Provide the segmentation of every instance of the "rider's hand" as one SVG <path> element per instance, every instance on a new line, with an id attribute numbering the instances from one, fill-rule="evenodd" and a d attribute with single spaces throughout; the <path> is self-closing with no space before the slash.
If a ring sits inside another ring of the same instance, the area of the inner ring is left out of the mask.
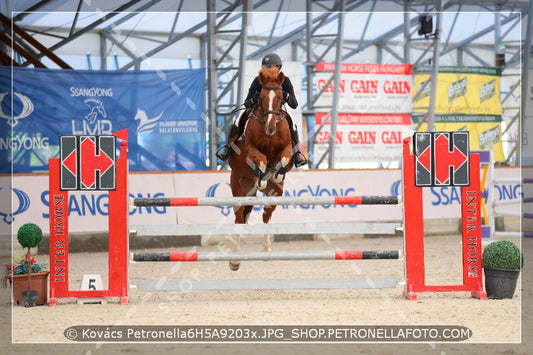
<path id="1" fill-rule="evenodd" d="M 282 97 L 283 101 L 282 99 L 283 103 L 282 101 L 283 104 L 288 101 L 289 95 L 290 94 L 286 91 L 282 91 Z"/>
<path id="2" fill-rule="evenodd" d="M 254 104 L 258 102 L 259 100 L 259 92 L 256 91 L 254 95 L 251 100 L 252 102 L 252 104 Z"/>

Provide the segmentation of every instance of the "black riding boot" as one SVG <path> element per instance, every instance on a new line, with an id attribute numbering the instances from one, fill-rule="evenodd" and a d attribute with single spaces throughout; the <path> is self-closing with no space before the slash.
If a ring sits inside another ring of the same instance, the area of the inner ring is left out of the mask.
<path id="1" fill-rule="evenodd" d="M 216 156 L 223 161 L 227 161 L 231 153 L 231 149 L 229 145 L 229 144 L 238 133 L 238 127 L 233 123 L 230 128 L 230 131 L 227 137 L 226 141 L 227 143 L 219 148 L 216 153 Z"/>
<path id="2" fill-rule="evenodd" d="M 300 146 L 298 134 L 298 130 L 293 128 L 292 124 L 289 125 L 291 132 L 291 137 L 294 144 L 293 152 L 294 151 L 295 151 L 292 157 L 294 165 L 297 167 L 300 167 L 304 165 L 308 164 L 308 162 L 306 158 L 302 152 L 300 150 Z"/>

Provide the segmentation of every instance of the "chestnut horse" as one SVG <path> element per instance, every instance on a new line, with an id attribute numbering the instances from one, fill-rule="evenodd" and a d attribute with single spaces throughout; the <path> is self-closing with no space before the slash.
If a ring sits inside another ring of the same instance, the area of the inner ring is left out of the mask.
<path id="1" fill-rule="evenodd" d="M 254 196 L 259 191 L 268 196 L 282 196 L 285 175 L 292 167 L 292 142 L 287 117 L 287 112 L 282 109 L 282 86 L 285 76 L 276 68 L 262 68 L 259 73 L 259 81 L 262 87 L 257 106 L 243 113 L 249 115 L 243 137 L 232 144 L 233 150 L 228 160 L 231 170 L 230 180 L 233 197 Z M 240 224 L 246 223 L 254 206 L 234 206 L 235 223 Z M 268 223 L 276 206 L 263 206 L 263 223 Z M 271 251 L 270 235 L 265 235 L 264 246 L 265 251 Z M 235 271 L 239 269 L 240 261 L 230 261 L 230 268 Z M 236 235 L 235 251 L 240 251 L 240 235 Z"/>

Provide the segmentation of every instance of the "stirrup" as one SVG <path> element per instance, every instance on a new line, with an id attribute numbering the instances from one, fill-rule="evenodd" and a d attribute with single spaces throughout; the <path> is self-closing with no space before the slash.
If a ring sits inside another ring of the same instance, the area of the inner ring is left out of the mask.
<path id="1" fill-rule="evenodd" d="M 308 162 L 305 156 L 299 151 L 297 151 L 297 152 L 293 154 L 293 163 L 295 166 L 296 167 L 300 167 L 305 165 L 309 163 Z"/>
<path id="2" fill-rule="evenodd" d="M 227 161 L 231 152 L 230 148 L 229 147 L 224 145 L 225 146 L 222 146 L 217 150 L 216 155 L 219 159 L 223 161 Z"/>

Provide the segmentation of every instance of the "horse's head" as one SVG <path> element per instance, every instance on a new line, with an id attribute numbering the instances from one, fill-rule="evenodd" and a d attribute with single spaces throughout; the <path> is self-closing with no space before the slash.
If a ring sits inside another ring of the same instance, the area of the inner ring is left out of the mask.
<path id="1" fill-rule="evenodd" d="M 281 86 L 285 78 L 284 74 L 275 67 L 263 67 L 259 73 L 259 81 L 262 87 L 260 94 L 260 106 L 265 124 L 265 133 L 269 136 L 275 135 L 276 130 L 276 124 L 281 118 L 282 96 L 282 88 Z"/>

